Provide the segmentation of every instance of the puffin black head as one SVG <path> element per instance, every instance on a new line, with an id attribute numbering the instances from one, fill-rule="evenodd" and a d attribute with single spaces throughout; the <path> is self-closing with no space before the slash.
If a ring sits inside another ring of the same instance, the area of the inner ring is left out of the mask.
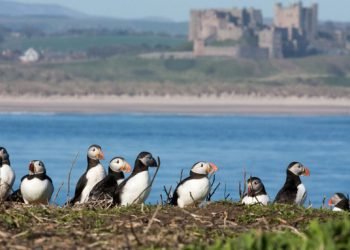
<path id="1" fill-rule="evenodd" d="M 104 154 L 101 148 L 101 146 L 94 144 L 90 146 L 87 153 L 87 157 L 90 159 L 95 160 L 103 160 L 104 158 Z"/>
<path id="2" fill-rule="evenodd" d="M 302 163 L 297 162 L 293 162 L 291 163 L 290 163 L 287 169 L 287 172 L 289 172 L 295 175 L 296 176 L 310 176 L 310 170 L 306 167 L 301 164 Z"/>
<path id="3" fill-rule="evenodd" d="M 29 175 L 44 174 L 46 174 L 46 171 L 45 166 L 43 162 L 39 160 L 32 160 L 30 163 L 28 169 L 29 167 Z"/>
<path id="4" fill-rule="evenodd" d="M 5 163 L 9 164 L 9 155 L 7 151 L 4 147 L 0 147 L 0 163 L 1 165 Z"/>
<path id="5" fill-rule="evenodd" d="M 349 207 L 349 202 L 348 197 L 347 197 L 342 193 L 335 193 L 330 199 L 328 202 L 328 205 L 331 206 L 336 206 L 340 203 L 343 202 L 347 204 Z"/>
<path id="6" fill-rule="evenodd" d="M 255 196 L 262 193 L 266 194 L 265 188 L 260 178 L 256 177 L 250 177 L 247 181 L 247 185 L 248 191 L 247 189 L 248 196 Z"/>
<path id="7" fill-rule="evenodd" d="M 203 175 L 207 175 L 213 173 L 218 170 L 218 167 L 213 163 L 200 161 L 194 164 L 191 169 L 191 172 L 196 174 Z"/>
<path id="8" fill-rule="evenodd" d="M 122 157 L 115 157 L 110 161 L 109 166 L 110 171 L 117 172 L 124 172 L 129 173 L 131 171 L 131 167 L 129 163 Z"/>
<path id="9" fill-rule="evenodd" d="M 157 161 L 154 158 L 151 153 L 147 152 L 141 152 L 137 157 L 136 161 L 143 163 L 141 164 L 147 167 L 157 167 L 158 165 Z"/>

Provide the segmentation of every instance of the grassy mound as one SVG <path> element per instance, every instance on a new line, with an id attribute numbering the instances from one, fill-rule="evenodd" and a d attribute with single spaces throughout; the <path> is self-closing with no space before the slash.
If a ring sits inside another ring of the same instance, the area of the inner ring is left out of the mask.
<path id="1" fill-rule="evenodd" d="M 349 249 L 350 213 L 334 213 L 327 210 L 313 209 L 307 209 L 293 206 L 277 205 L 264 207 L 258 206 L 247 207 L 236 203 L 226 202 L 214 202 L 203 208 L 192 207 L 187 209 L 165 206 L 137 206 L 105 209 L 81 207 L 76 208 L 42 207 L 32 207 L 23 205 L 3 204 L 0 209 L 0 236 L 1 244 L 7 248 L 40 247 L 49 248 L 75 248 L 79 247 L 92 248 L 136 248 L 143 249 L 174 248 L 203 249 L 207 248 L 218 249 L 318 249 L 322 246 L 326 249 Z"/>

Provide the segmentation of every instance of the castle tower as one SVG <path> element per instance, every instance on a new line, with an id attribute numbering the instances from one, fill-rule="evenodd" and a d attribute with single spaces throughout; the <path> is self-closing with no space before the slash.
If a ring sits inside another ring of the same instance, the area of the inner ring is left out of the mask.
<path id="1" fill-rule="evenodd" d="M 283 7 L 281 3 L 277 3 L 275 6 L 275 12 L 274 23 L 275 27 L 288 29 L 289 39 L 292 39 L 294 31 L 297 31 L 300 35 L 304 37 L 309 41 L 313 41 L 317 37 L 318 23 L 318 4 L 313 4 L 310 8 L 303 7 L 301 1 L 291 5 L 287 7 Z"/>
<path id="2" fill-rule="evenodd" d="M 317 39 L 318 33 L 318 4 L 316 3 L 315 2 L 312 6 L 312 26 L 311 24 L 312 30 L 312 40 Z"/>
<path id="3" fill-rule="evenodd" d="M 201 11 L 193 10 L 192 10 L 190 14 L 189 31 L 188 37 L 189 41 L 193 41 L 199 38 L 200 32 L 202 28 L 201 27 Z"/>
<path id="4" fill-rule="evenodd" d="M 301 34 L 303 33 L 302 22 L 302 6 L 301 2 L 299 2 L 287 7 L 283 7 L 281 3 L 277 3 L 275 6 L 274 26 L 280 28 L 284 28 L 288 29 L 288 36 L 291 41 L 293 37 L 293 30 L 298 30 Z"/>

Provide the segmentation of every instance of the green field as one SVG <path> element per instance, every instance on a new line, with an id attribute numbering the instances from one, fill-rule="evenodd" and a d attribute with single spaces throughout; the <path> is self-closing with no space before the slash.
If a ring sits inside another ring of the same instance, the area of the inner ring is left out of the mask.
<path id="1" fill-rule="evenodd" d="M 172 37 L 148 34 L 150 35 L 143 34 L 137 35 L 127 34 L 125 35 L 75 35 L 53 36 L 34 37 L 30 38 L 26 37 L 9 37 L 1 44 L 1 48 L 15 49 L 23 51 L 31 47 L 41 51 L 46 51 L 46 50 L 62 52 L 81 51 L 85 51 L 91 48 L 98 47 L 108 47 L 121 45 L 136 46 L 142 46 L 151 48 L 155 48 L 161 46 L 167 47 L 170 49 L 181 45 L 187 42 L 185 38 Z"/>

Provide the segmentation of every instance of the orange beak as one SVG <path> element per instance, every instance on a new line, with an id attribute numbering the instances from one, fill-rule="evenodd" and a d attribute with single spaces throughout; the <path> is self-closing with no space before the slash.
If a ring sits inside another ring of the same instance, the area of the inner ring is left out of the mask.
<path id="1" fill-rule="evenodd" d="M 310 170 L 306 167 L 304 167 L 304 174 L 302 175 L 306 176 L 310 176 Z"/>
<path id="2" fill-rule="evenodd" d="M 35 172 L 35 168 L 33 162 L 30 162 L 29 167 L 29 172 L 30 170 L 33 174 Z"/>
<path id="3" fill-rule="evenodd" d="M 252 186 L 251 182 L 248 182 L 247 189 L 247 191 L 248 195 L 252 195 Z"/>
<path id="4" fill-rule="evenodd" d="M 218 169 L 218 167 L 213 163 L 209 163 L 210 168 L 209 173 L 211 174 L 217 171 Z"/>
<path id="5" fill-rule="evenodd" d="M 97 157 L 99 158 L 97 159 L 104 160 L 104 154 L 102 150 L 100 150 Z"/>
<path id="6" fill-rule="evenodd" d="M 126 162 L 124 166 L 123 166 L 121 170 L 126 173 L 130 173 L 131 172 L 131 168 L 130 164 Z"/>
<path id="7" fill-rule="evenodd" d="M 333 204 L 332 199 L 329 199 L 328 204 L 329 206 L 333 206 Z"/>

